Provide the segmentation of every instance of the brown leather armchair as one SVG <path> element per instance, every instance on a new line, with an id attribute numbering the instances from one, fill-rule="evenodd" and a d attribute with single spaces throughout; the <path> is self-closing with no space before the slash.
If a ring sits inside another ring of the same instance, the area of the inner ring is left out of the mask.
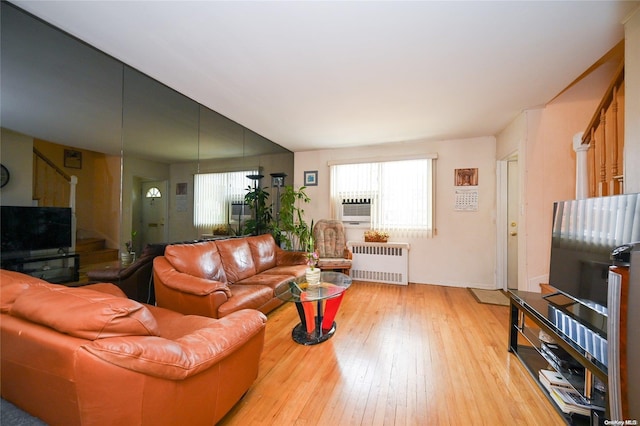
<path id="1" fill-rule="evenodd" d="M 130 265 L 122 268 L 98 269 L 87 272 L 88 279 L 92 282 L 109 282 L 114 284 L 121 288 L 128 298 L 144 303 L 155 304 L 155 299 L 152 270 L 153 266 L 153 259 L 164 254 L 167 244 L 147 244 L 144 248 L 140 257 Z"/>
<path id="2" fill-rule="evenodd" d="M 315 225 L 313 229 L 315 248 L 319 253 L 318 267 L 322 270 L 333 270 L 340 271 L 348 275 L 352 265 L 352 254 L 346 245 L 346 237 L 344 227 L 342 222 L 338 220 L 321 219 Z"/>

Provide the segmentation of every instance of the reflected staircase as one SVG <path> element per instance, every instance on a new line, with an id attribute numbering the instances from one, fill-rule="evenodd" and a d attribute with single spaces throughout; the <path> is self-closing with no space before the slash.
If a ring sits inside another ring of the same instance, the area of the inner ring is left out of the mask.
<path id="1" fill-rule="evenodd" d="M 75 252 L 80 255 L 80 266 L 85 265 L 96 264 L 115 261 L 118 260 L 118 250 L 105 247 L 105 240 L 98 238 L 85 238 L 76 240 L 76 248 Z"/>
<path id="2" fill-rule="evenodd" d="M 90 270 L 96 269 L 107 266 L 119 266 L 119 255 L 117 249 L 106 248 L 105 239 L 95 238 L 85 238 L 76 240 L 76 247 L 75 251 L 79 256 L 79 283 L 84 283 L 88 282 L 87 273 Z"/>
<path id="3" fill-rule="evenodd" d="M 33 178 L 33 199 L 37 201 L 39 206 L 64 207 L 72 206 L 73 214 L 73 234 L 76 235 L 75 218 L 75 190 L 74 186 L 77 179 L 69 175 L 51 161 L 41 152 L 34 147 L 33 152 L 34 157 Z M 119 256 L 118 250 L 106 247 L 106 239 L 98 238 L 83 238 L 75 240 L 75 246 L 71 249 L 79 254 L 80 274 L 80 282 L 86 281 L 86 271 L 101 265 L 118 262 Z"/>

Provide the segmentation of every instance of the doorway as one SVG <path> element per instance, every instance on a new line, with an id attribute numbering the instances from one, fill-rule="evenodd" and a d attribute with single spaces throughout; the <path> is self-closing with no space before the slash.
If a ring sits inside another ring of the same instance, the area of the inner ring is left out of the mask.
<path id="1" fill-rule="evenodd" d="M 521 226 L 520 203 L 520 183 L 518 159 L 517 152 L 497 162 L 497 209 L 496 222 L 497 242 L 496 287 L 503 290 L 512 289 L 518 289 L 518 283 L 520 274 L 519 267 L 519 230 Z"/>
<path id="2" fill-rule="evenodd" d="M 166 225 L 165 227 L 168 211 L 167 207 L 168 183 L 165 179 L 165 181 L 146 181 L 141 183 L 142 201 L 141 234 L 140 238 L 143 248 L 146 244 L 161 243 L 168 241 L 168 230 Z"/>

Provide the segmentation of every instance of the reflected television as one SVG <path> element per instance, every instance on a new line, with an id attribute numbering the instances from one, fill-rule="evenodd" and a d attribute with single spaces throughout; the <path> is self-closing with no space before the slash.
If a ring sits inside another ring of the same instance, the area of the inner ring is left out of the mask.
<path id="1" fill-rule="evenodd" d="M 49 249 L 66 249 L 72 245 L 72 219 L 71 208 L 51 207 L 1 206 L 0 210 L 1 236 L 0 244 L 3 258 L 17 257 L 29 254 L 33 251 Z"/>

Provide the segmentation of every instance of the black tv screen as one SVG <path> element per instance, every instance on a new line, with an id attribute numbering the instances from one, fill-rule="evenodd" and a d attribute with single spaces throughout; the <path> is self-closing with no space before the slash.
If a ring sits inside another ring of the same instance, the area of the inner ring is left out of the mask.
<path id="1" fill-rule="evenodd" d="M 47 207 L 1 206 L 0 214 L 1 230 L 1 248 L 3 257 L 11 256 L 13 253 L 49 249 L 69 248 L 72 244 L 72 221 L 71 208 Z"/>
<path id="2" fill-rule="evenodd" d="M 607 307 L 607 283 L 609 266 L 613 264 L 610 258 L 612 249 L 622 245 L 640 241 L 640 194 L 626 194 L 621 195 L 554 202 L 549 278 L 549 283 L 558 290 L 597 310 Z"/>

